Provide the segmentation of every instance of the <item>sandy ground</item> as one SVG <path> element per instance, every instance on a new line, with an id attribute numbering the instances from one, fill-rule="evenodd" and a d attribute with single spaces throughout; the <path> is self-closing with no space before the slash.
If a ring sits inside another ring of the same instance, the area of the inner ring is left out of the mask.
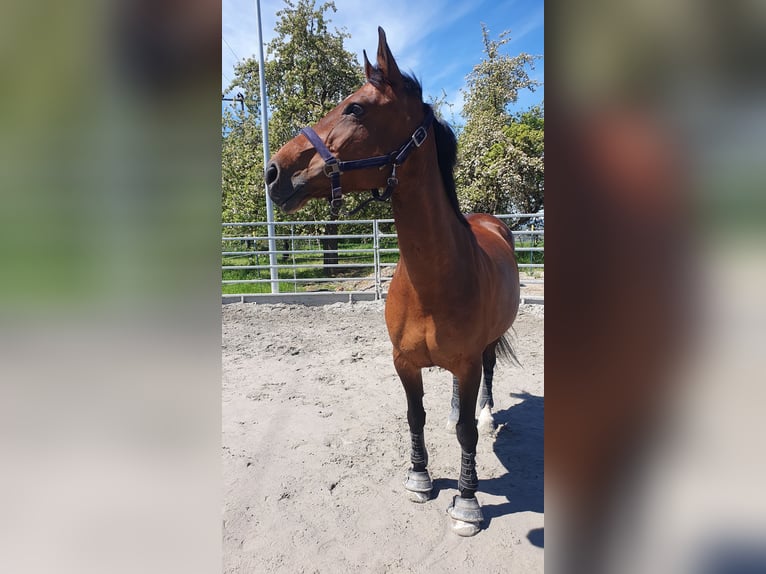
<path id="1" fill-rule="evenodd" d="M 224 571 L 228 573 L 273 572 L 307 573 L 464 572 L 468 568 L 481 573 L 543 572 L 543 306 L 523 306 L 515 325 L 515 347 L 523 368 L 498 364 L 494 383 L 496 432 L 481 436 L 477 447 L 478 497 L 485 515 L 484 529 L 472 538 L 461 538 L 451 531 L 446 509 L 456 491 L 460 452 L 456 437 L 445 429 L 451 393 L 451 374 L 436 368 L 424 371 L 427 445 L 434 488 L 433 498 L 423 505 L 409 501 L 402 486 L 410 460 L 405 395 L 393 368 L 381 301 L 313 307 L 286 305 L 234 304 L 223 306 L 223 493 Z"/>

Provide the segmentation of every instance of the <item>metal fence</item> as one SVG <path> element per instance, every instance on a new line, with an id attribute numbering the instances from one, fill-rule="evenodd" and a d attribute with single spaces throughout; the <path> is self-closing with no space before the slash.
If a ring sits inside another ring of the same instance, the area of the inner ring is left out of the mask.
<path id="1" fill-rule="evenodd" d="M 224 295 L 262 293 L 316 293 L 341 292 L 374 294 L 376 300 L 384 297 L 399 255 L 396 230 L 393 219 L 374 220 L 313 221 L 275 222 L 271 236 L 267 222 L 224 223 L 222 239 L 222 288 Z M 544 214 L 508 214 L 497 216 L 504 220 L 526 220 L 524 228 L 512 231 L 516 241 L 517 260 L 526 285 L 543 284 L 544 256 Z M 277 258 L 278 282 L 272 282 L 269 256 L 273 253 Z M 275 240 L 276 250 L 269 250 L 270 239 Z"/>

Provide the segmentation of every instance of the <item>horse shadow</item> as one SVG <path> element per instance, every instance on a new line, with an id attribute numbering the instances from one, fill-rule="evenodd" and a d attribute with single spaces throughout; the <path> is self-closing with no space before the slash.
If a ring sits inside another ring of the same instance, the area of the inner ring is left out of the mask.
<path id="1" fill-rule="evenodd" d="M 494 438 L 493 451 L 507 472 L 499 477 L 488 479 L 479 478 L 479 491 L 506 498 L 506 503 L 482 505 L 485 521 L 483 527 L 488 528 L 494 518 L 514 513 L 527 511 L 544 513 L 544 397 L 525 393 L 511 395 L 522 400 L 510 408 L 493 413 L 495 423 L 498 429 Z M 434 498 L 441 489 L 457 489 L 457 481 L 453 479 L 434 479 Z M 530 531 L 527 535 L 528 540 L 535 546 L 544 547 L 544 532 L 542 528 Z"/>

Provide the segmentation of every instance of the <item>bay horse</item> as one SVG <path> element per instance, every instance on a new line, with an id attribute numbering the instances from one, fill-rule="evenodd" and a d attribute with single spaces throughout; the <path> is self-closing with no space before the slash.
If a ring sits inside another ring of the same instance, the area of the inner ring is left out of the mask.
<path id="1" fill-rule="evenodd" d="M 492 428 L 492 378 L 498 354 L 516 360 L 505 336 L 518 312 L 520 288 L 512 234 L 505 224 L 489 214 L 461 214 L 453 174 L 457 148 L 456 137 L 446 123 L 436 118 L 430 105 L 423 103 L 421 86 L 414 78 L 401 72 L 389 48 L 383 28 L 378 28 L 377 66 L 372 66 L 364 52 L 364 65 L 367 82 L 311 128 L 305 128 L 277 152 L 265 168 L 269 196 L 286 213 L 296 212 L 312 198 L 328 198 L 335 213 L 342 202 L 341 174 L 345 188 L 356 191 L 371 189 L 375 198 L 390 198 L 399 241 L 400 257 L 386 299 L 385 320 L 393 348 L 393 362 L 407 397 L 407 416 L 411 438 L 411 463 L 405 487 L 414 501 L 426 502 L 432 490 L 424 434 L 425 416 L 421 370 L 435 365 L 453 373 L 453 394 L 448 424 L 455 430 L 462 452 L 458 491 L 448 511 L 454 531 L 463 536 L 476 535 L 484 518 L 475 494 L 478 487 L 475 459 L 478 431 L 475 413 L 481 385 L 479 427 Z"/>

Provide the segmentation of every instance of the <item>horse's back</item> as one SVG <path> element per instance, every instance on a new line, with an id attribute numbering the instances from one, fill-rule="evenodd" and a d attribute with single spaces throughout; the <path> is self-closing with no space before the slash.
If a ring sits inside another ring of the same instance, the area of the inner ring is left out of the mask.
<path id="1" fill-rule="evenodd" d="M 519 272 L 516 260 L 513 235 L 507 225 L 497 218 L 491 215 L 483 213 L 466 214 L 467 220 L 476 239 L 479 247 L 485 258 L 486 265 L 485 269 L 486 277 L 482 284 L 491 288 L 484 296 L 494 298 L 495 304 L 488 307 L 503 310 L 495 315 L 500 323 L 505 325 L 503 330 L 507 330 L 511 325 L 517 313 L 520 297 Z"/>
<path id="2" fill-rule="evenodd" d="M 473 231 L 483 248 L 487 249 L 488 245 L 483 244 L 482 239 L 490 238 L 496 236 L 510 245 L 512 253 L 514 249 L 514 238 L 508 226 L 496 217 L 492 215 L 484 213 L 473 213 L 464 215 L 469 223 Z"/>

